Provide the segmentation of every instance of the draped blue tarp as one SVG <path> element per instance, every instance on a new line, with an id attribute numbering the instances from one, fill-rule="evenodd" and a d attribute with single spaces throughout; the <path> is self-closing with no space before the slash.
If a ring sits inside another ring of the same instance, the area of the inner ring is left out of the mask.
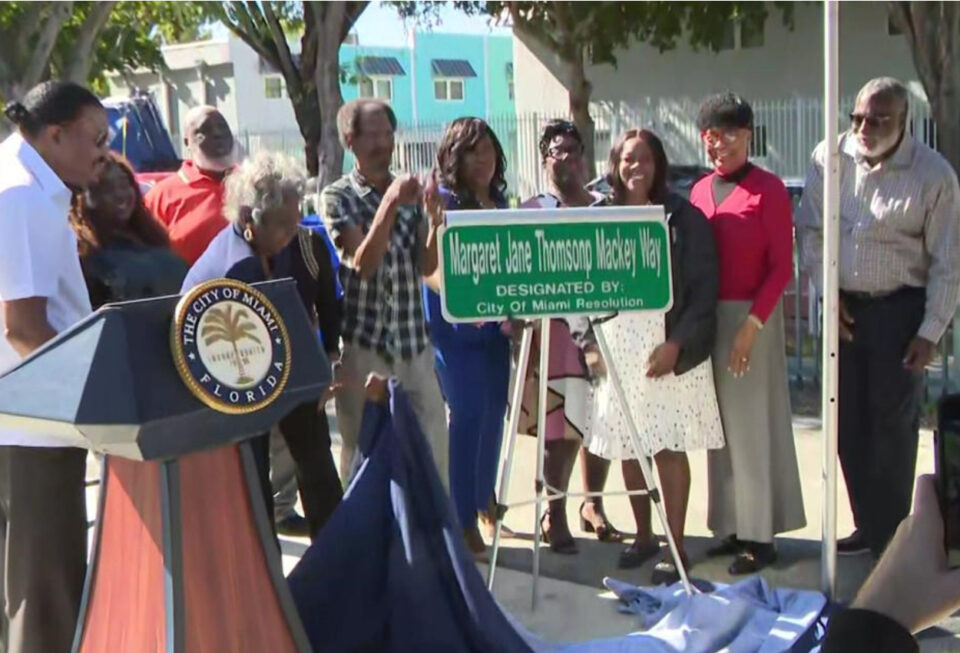
<path id="1" fill-rule="evenodd" d="M 408 399 L 392 380 L 389 405 L 366 404 L 359 445 L 365 459 L 339 507 L 289 577 L 290 589 L 315 652 L 456 652 L 617 653 L 670 653 L 726 650 L 738 653 L 778 653 L 809 651 L 818 644 L 826 600 L 821 593 L 781 589 L 772 590 L 757 577 L 704 595 L 685 597 L 681 587 L 639 588 L 609 580 L 608 585 L 621 599 L 621 608 L 638 616 L 637 626 L 645 631 L 581 643 L 549 643 L 531 634 L 513 617 L 503 613 L 488 590 L 463 542 L 461 532 Z"/>
<path id="2" fill-rule="evenodd" d="M 367 458 L 334 514 L 288 578 L 302 621 L 315 651 L 442 652 L 526 652 L 531 651 L 495 603 L 463 543 L 461 533 L 432 460 L 432 456 L 406 396 L 391 382 L 389 407 L 368 403 L 363 418 L 359 447 Z"/>

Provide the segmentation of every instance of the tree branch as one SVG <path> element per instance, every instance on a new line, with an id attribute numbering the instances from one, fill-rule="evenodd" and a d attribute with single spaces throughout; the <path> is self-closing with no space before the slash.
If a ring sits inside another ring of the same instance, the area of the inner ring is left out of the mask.
<path id="1" fill-rule="evenodd" d="M 66 75 L 68 80 L 81 84 L 85 84 L 90 74 L 94 47 L 97 39 L 106 24 L 114 7 L 118 3 L 115 1 L 93 2 L 89 13 L 81 25 L 77 39 L 71 53 L 71 59 Z"/>
<path id="2" fill-rule="evenodd" d="M 27 8 L 19 24 L 14 27 L 17 32 L 16 44 L 14 50 L 14 54 L 28 53 L 30 42 L 36 34 L 40 26 L 43 12 L 55 3 L 47 2 L 32 2 L 27 4 Z"/>
<path id="3" fill-rule="evenodd" d="M 284 78 L 289 92 L 301 92 L 301 78 L 297 67 L 294 63 L 290 48 L 277 16 L 274 11 L 271 2 L 262 2 L 264 22 L 267 26 L 276 49 L 279 66 L 278 67 Z"/>
<path id="4" fill-rule="evenodd" d="M 229 3 L 236 17 L 232 17 L 226 9 L 218 11 L 222 23 L 234 34 L 258 54 L 273 65 L 275 65 L 276 54 L 256 30 L 243 2 L 235 1 Z"/>
<path id="5" fill-rule="evenodd" d="M 46 20 L 41 29 L 31 57 L 21 77 L 19 86 L 22 90 L 31 88 L 40 82 L 47 68 L 61 28 L 71 13 L 73 6 L 73 1 L 54 3 Z"/>

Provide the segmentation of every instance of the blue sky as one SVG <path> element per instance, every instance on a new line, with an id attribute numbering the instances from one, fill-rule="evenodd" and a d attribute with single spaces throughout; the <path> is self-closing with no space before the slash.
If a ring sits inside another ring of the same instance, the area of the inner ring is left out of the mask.
<path id="1" fill-rule="evenodd" d="M 354 26 L 361 45 L 401 46 L 406 44 L 408 31 L 416 26 L 413 21 L 403 21 L 398 15 L 395 9 L 384 3 L 372 1 Z M 444 3 L 440 10 L 437 24 L 420 26 L 421 30 L 440 32 L 479 34 L 491 33 L 510 34 L 510 28 L 492 27 L 489 23 L 489 18 L 485 16 L 472 17 L 454 9 Z"/>
<path id="2" fill-rule="evenodd" d="M 408 43 L 408 31 L 416 27 L 415 21 L 401 19 L 395 9 L 388 4 L 372 1 L 358 20 L 354 28 L 357 33 L 360 44 L 369 46 L 376 45 L 395 47 L 403 46 Z M 469 16 L 445 4 L 439 9 L 436 24 L 423 24 L 419 26 L 421 31 L 474 34 L 511 34 L 510 28 L 491 26 L 488 16 Z M 226 38 L 228 32 L 221 24 L 217 23 L 212 26 L 212 35 L 216 38 Z"/>

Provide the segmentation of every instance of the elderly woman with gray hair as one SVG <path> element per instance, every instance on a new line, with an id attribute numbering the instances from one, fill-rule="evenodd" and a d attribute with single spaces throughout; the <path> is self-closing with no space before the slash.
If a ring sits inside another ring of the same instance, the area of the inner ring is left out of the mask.
<path id="1" fill-rule="evenodd" d="M 225 277 L 251 283 L 292 276 L 309 315 L 322 335 L 323 345 L 331 362 L 339 359 L 340 320 L 332 267 L 328 250 L 321 236 L 300 226 L 300 203 L 306 175 L 292 158 L 276 153 L 261 153 L 241 163 L 226 179 L 224 214 L 229 223 L 215 238 L 187 274 L 182 290 L 212 279 Z M 342 498 L 342 489 L 330 450 L 329 423 L 315 402 L 299 405 L 277 425 L 293 456 L 304 512 L 313 538 Z M 269 480 L 269 438 L 264 434 L 254 443 L 268 514 L 272 514 L 272 493 Z"/>

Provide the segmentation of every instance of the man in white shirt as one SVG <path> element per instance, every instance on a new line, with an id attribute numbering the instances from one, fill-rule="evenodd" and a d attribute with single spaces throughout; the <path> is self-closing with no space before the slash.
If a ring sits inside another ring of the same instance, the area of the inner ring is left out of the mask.
<path id="1" fill-rule="evenodd" d="M 0 373 L 4 372 L 92 311 L 79 262 L 76 240 L 67 218 L 73 192 L 93 182 L 106 157 L 108 136 L 106 114 L 95 95 L 80 85 L 62 82 L 46 82 L 32 89 L 21 102 L 7 103 L 4 113 L 19 129 L 0 145 L 0 327 Z M 0 529 L 5 547 L 3 577 L 9 653 L 65 653 L 71 649 L 81 599 L 86 559 L 86 516 L 84 490 L 86 450 L 63 446 L 57 439 L 36 433 L 16 432 L 0 429 Z"/>

